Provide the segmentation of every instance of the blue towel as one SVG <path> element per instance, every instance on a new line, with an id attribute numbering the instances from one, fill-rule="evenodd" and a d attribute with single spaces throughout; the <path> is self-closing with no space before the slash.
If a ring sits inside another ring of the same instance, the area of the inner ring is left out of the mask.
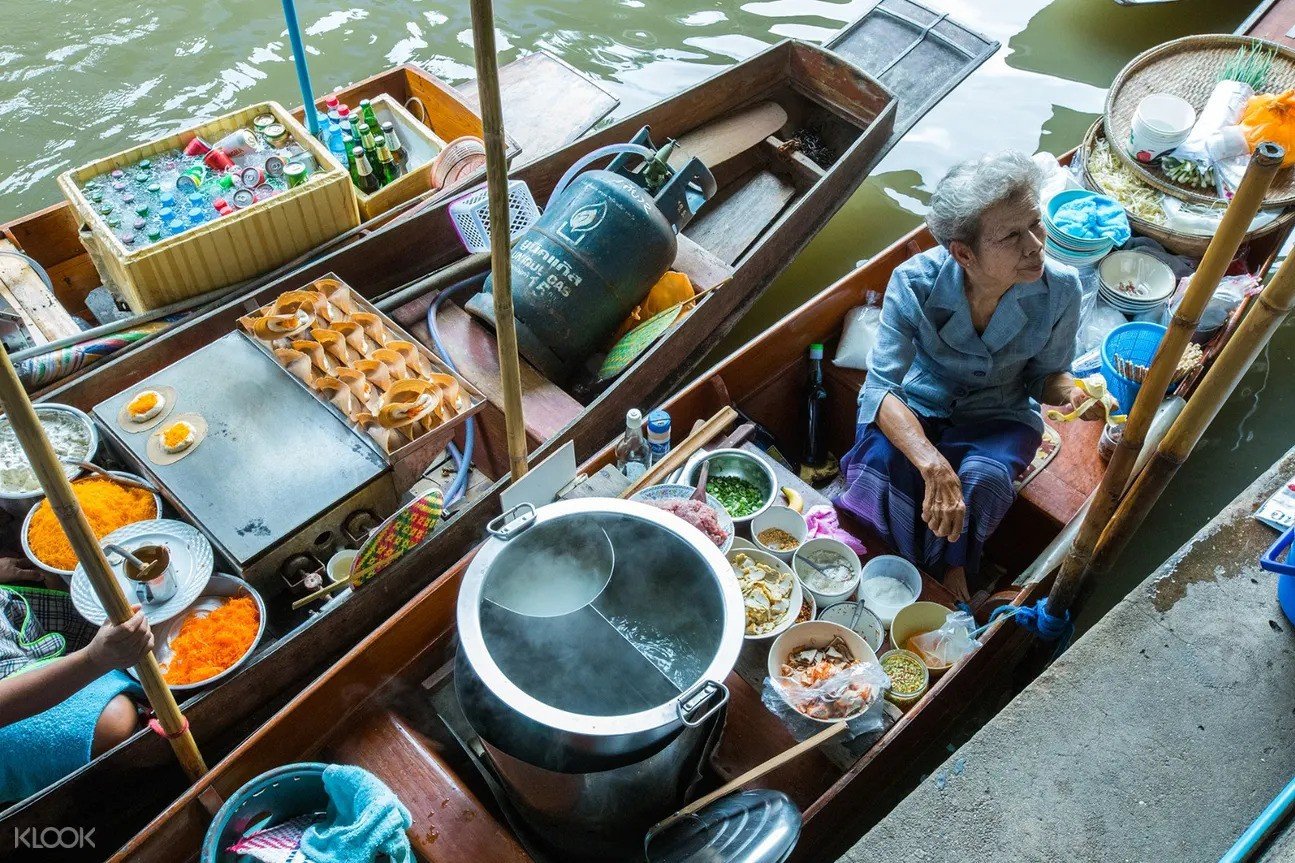
<path id="1" fill-rule="evenodd" d="M 330 801 L 325 818 L 305 830 L 299 851 L 312 863 L 372 863 L 380 853 L 388 856 L 393 863 L 413 863 L 412 851 L 405 832 L 412 824 L 410 813 L 382 781 L 366 770 L 349 765 L 332 765 L 323 770 L 323 782 Z"/>
<path id="2" fill-rule="evenodd" d="M 89 763 L 95 727 L 103 711 L 112 698 L 129 690 L 138 693 L 143 692 L 133 679 L 121 671 L 113 671 L 94 681 L 64 701 L 43 712 L 0 729 L 0 802 L 23 800 Z"/>
<path id="3" fill-rule="evenodd" d="M 1053 224 L 1063 232 L 1081 238 L 1106 238 L 1112 241 L 1117 248 L 1130 241 L 1131 231 L 1124 208 L 1112 199 L 1101 196 L 1087 196 L 1062 204 L 1052 216 Z"/>

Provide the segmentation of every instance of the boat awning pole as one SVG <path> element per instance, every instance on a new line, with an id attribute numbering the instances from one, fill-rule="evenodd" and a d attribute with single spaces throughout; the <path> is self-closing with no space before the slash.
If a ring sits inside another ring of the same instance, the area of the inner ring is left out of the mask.
<path id="1" fill-rule="evenodd" d="M 511 475 L 514 483 L 527 472 L 527 444 L 521 395 L 520 368 L 511 288 L 510 215 L 503 117 L 499 85 L 495 33 L 491 0 L 470 0 L 476 68 L 485 142 L 490 232 L 492 287 Z"/>
<path id="2" fill-rule="evenodd" d="M 0 344 L 0 398 L 15 433 L 78 560 L 85 569 L 95 591 L 110 620 L 120 625 L 130 619 L 133 612 L 74 494 L 71 484 L 47 438 L 6 350 Z M 207 768 L 172 693 L 164 681 L 155 654 L 147 652 L 137 667 L 141 684 L 164 732 L 190 779 L 195 780 L 207 772 Z"/>
<path id="3" fill-rule="evenodd" d="M 318 139 L 320 132 L 315 99 L 310 82 L 302 34 L 295 7 L 295 0 L 282 0 L 285 21 L 293 53 L 299 83 L 302 93 L 302 102 L 307 127 L 311 134 Z"/>

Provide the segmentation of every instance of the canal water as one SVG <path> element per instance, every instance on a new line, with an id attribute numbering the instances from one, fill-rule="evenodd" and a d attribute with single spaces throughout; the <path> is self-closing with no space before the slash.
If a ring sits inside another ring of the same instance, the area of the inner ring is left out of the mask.
<path id="1" fill-rule="evenodd" d="M 58 200 L 55 176 L 61 171 L 261 99 L 295 105 L 301 100 L 277 4 L 252 0 L 178 0 L 170 3 L 0 0 L 5 26 L 0 33 L 0 219 L 11 218 Z M 1075 146 L 1103 105 L 1104 88 L 1131 57 L 1156 43 L 1196 32 L 1232 32 L 1254 4 L 1243 0 L 1190 0 L 1132 9 L 1107 0 L 925 0 L 1002 43 L 1002 49 L 916 127 L 769 291 L 720 350 L 751 336 L 919 223 L 933 184 L 959 159 L 1006 147 L 1061 153 Z M 870 0 L 495 0 L 503 63 L 531 50 L 546 49 L 591 76 L 621 100 L 618 117 L 665 97 L 786 36 L 821 42 L 872 5 Z M 1092 618 L 1110 607 L 1290 445 L 1292 354 L 1295 350 L 1295 326 L 1287 324 L 1256 364 L 1150 518 L 1111 582 L 1100 586 L 1085 616 Z M 316 90 L 328 90 L 397 63 L 414 62 L 455 83 L 472 77 L 472 44 L 467 2 L 298 0 Z"/>

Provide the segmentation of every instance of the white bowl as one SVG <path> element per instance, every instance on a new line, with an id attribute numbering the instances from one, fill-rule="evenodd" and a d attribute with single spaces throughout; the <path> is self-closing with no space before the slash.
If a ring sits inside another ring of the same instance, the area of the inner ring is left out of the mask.
<path id="1" fill-rule="evenodd" d="M 1147 131 L 1160 138 L 1170 139 L 1180 136 L 1185 138 L 1195 124 L 1197 116 L 1195 110 L 1191 104 L 1181 97 L 1166 93 L 1153 93 L 1143 98 L 1135 110 L 1134 119 Z"/>
<path id="2" fill-rule="evenodd" d="M 745 632 L 745 617 L 744 621 L 744 639 L 750 641 L 767 641 L 775 638 L 793 624 L 803 604 L 803 590 L 800 582 L 787 563 L 770 553 L 759 550 L 740 551 L 754 561 L 766 564 L 790 576 L 792 581 L 792 591 L 790 596 L 788 609 L 782 620 L 769 632 L 758 635 L 750 635 Z M 740 550 L 732 549 L 725 556 L 730 562 Z"/>
<path id="3" fill-rule="evenodd" d="M 1137 307 L 1148 305 L 1153 307 L 1167 301 L 1173 293 L 1177 283 L 1174 273 L 1167 264 L 1151 255 L 1137 250 L 1115 251 L 1102 260 L 1097 269 L 1101 286 L 1105 288 L 1107 294 L 1117 297 L 1126 305 Z M 1126 293 L 1117 289 L 1121 283 L 1132 283 L 1136 293 Z"/>
<path id="4" fill-rule="evenodd" d="M 904 607 L 918 600 L 922 587 L 921 575 L 917 568 L 904 558 L 892 555 L 883 555 L 873 558 L 864 566 L 859 587 L 859 596 L 867 608 L 874 613 L 885 627 L 889 628 L 895 615 Z M 874 600 L 870 601 L 866 593 L 869 580 L 886 577 L 902 582 L 908 588 L 911 595 L 906 601 L 895 604 L 884 604 Z"/>
<path id="5" fill-rule="evenodd" d="M 846 642 L 856 659 L 866 664 L 870 663 L 879 666 L 879 661 L 875 652 L 859 634 L 841 625 L 825 621 L 814 620 L 798 624 L 781 633 L 771 646 L 768 657 L 766 669 L 774 689 L 782 696 L 784 692 L 778 682 L 781 677 L 781 667 L 788 656 L 796 650 L 806 646 L 821 647 L 825 646 L 838 636 Z M 811 717 L 797 711 L 797 714 L 808 720 L 826 725 L 852 718 L 866 711 L 870 704 L 851 716 L 825 720 Z"/>
<path id="6" fill-rule="evenodd" d="M 61 570 L 42 562 L 32 551 L 28 543 L 28 532 L 32 518 L 38 507 L 33 505 L 24 519 L 21 530 L 20 539 L 23 551 L 31 562 L 41 570 L 61 576 L 70 583 L 75 570 Z M 124 479 L 128 479 L 143 483 L 148 483 L 145 478 L 127 472 L 117 471 L 109 471 L 111 475 Z M 154 491 L 153 496 L 156 508 L 155 518 L 162 518 L 162 501 L 160 496 Z"/>
<path id="7" fill-rule="evenodd" d="M 802 514 L 785 506 L 775 505 L 769 507 L 752 519 L 750 529 L 752 540 L 759 549 L 772 554 L 784 561 L 789 561 L 806 540 L 808 527 Z M 759 534 L 767 529 L 780 529 L 793 536 L 797 543 L 795 547 L 785 551 L 773 548 L 760 541 Z"/>
<path id="8" fill-rule="evenodd" d="M 842 625 L 858 633 L 874 651 L 879 650 L 886 636 L 886 630 L 877 617 L 858 601 L 844 601 L 835 604 L 819 612 L 818 619 Z M 856 610 L 858 611 L 858 622 L 851 626 Z"/>
<path id="9" fill-rule="evenodd" d="M 816 537 L 805 542 L 792 558 L 791 566 L 806 591 L 813 595 L 819 607 L 824 608 L 847 599 L 853 595 L 859 584 L 862 570 L 862 565 L 857 555 L 849 546 L 838 540 L 827 537 Z M 806 581 L 807 573 L 818 574 L 801 559 L 801 555 L 808 555 L 818 551 L 828 551 L 842 558 L 850 569 L 852 577 L 837 590 L 831 592 L 820 590 L 812 586 Z"/>

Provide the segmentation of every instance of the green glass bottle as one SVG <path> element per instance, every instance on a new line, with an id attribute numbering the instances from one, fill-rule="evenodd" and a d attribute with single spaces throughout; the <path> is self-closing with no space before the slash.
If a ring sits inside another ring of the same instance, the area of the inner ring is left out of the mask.
<path id="1" fill-rule="evenodd" d="M 384 186 L 392 182 L 399 176 L 399 171 L 394 161 L 384 136 L 376 136 L 375 141 L 375 147 L 378 157 L 378 172 Z"/>
<path id="2" fill-rule="evenodd" d="M 381 125 L 382 132 L 386 140 L 399 174 L 405 174 L 408 170 L 408 154 L 396 132 L 393 123 L 389 121 Z"/>
<path id="3" fill-rule="evenodd" d="M 359 104 L 363 122 L 367 123 L 371 130 L 377 130 L 381 127 L 377 120 L 371 101 L 367 99 L 362 99 Z"/>
<path id="4" fill-rule="evenodd" d="M 366 194 L 372 194 L 378 191 L 382 185 L 373 170 L 362 147 L 356 145 L 353 149 L 353 155 L 357 166 L 356 185 L 359 190 Z"/>

